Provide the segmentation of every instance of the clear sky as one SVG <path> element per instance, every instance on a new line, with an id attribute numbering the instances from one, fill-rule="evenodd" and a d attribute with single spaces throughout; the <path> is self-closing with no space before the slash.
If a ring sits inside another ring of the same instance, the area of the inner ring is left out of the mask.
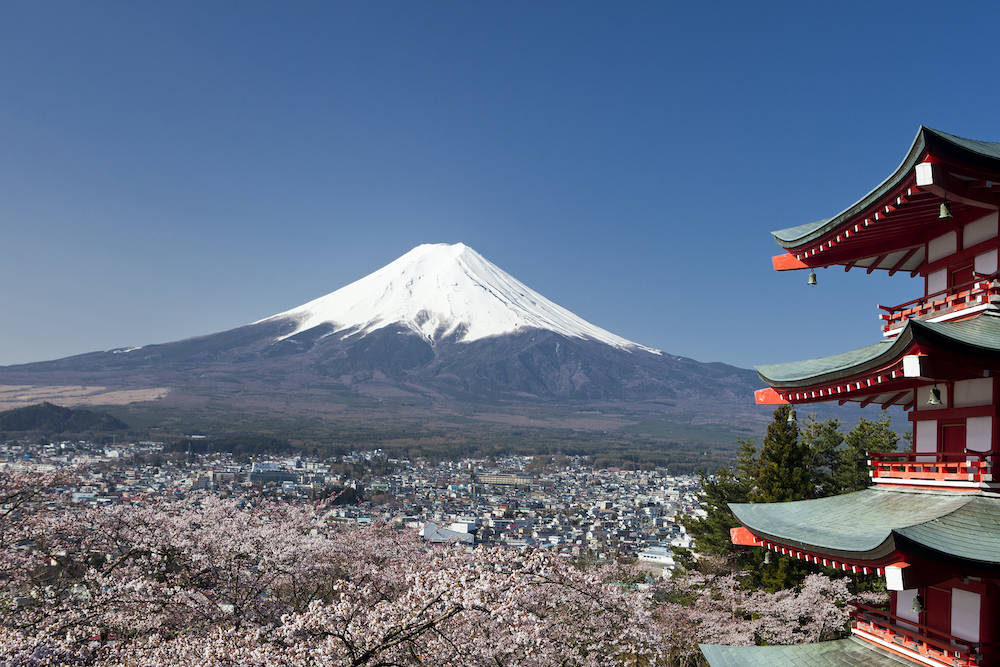
<path id="1" fill-rule="evenodd" d="M 918 295 L 919 281 L 831 269 L 810 289 L 802 272 L 773 273 L 769 257 L 778 251 L 768 231 L 836 214 L 894 170 L 921 124 L 977 139 L 1000 140 L 997 34 L 1000 12 L 996 3 L 723 3 L 247 2 L 83 3 L 4 2 L 0 29 L 0 365 L 123 346 L 161 342 L 228 329 L 305 302 L 373 271 L 421 242 L 464 242 L 544 295 L 614 333 L 683 356 L 748 366 L 842 351 L 877 340 L 876 303 L 895 304 Z"/>

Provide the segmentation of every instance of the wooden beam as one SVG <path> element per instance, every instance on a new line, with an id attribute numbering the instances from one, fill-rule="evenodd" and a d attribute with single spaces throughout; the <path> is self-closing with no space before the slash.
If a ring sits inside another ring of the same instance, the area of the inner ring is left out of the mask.
<path id="1" fill-rule="evenodd" d="M 859 407 L 862 408 L 866 407 L 874 401 L 880 394 L 876 393 L 869 396 L 865 399 L 861 401 Z"/>
<path id="2" fill-rule="evenodd" d="M 875 259 L 866 269 L 866 274 L 871 274 L 878 266 L 887 256 L 887 254 L 882 254 Z"/>
<path id="3" fill-rule="evenodd" d="M 889 276 L 894 275 L 905 263 L 911 259 L 914 254 L 924 247 L 922 246 L 916 246 L 912 248 L 907 252 L 904 255 L 889 271 Z"/>
<path id="4" fill-rule="evenodd" d="M 789 401 L 781 397 L 776 390 L 770 387 L 769 387 L 755 391 L 755 402 L 759 405 L 785 405 L 789 404 Z"/>
<path id="5" fill-rule="evenodd" d="M 969 187 L 967 183 L 948 172 L 945 165 L 926 162 L 917 165 L 915 169 L 918 187 L 953 202 L 958 202 L 981 208 L 996 210 L 1000 207 L 1000 200 L 990 191 L 976 191 Z"/>
<path id="6" fill-rule="evenodd" d="M 745 527 L 743 526 L 739 526 L 730 529 L 731 544 L 742 546 L 757 546 L 763 542 Z"/>
<path id="7" fill-rule="evenodd" d="M 962 408 L 940 409 L 933 409 L 921 410 L 911 414 L 909 418 L 913 421 L 940 420 L 945 418 L 959 420 L 974 417 L 993 416 L 993 404 L 984 406 L 974 406 Z"/>
<path id="8" fill-rule="evenodd" d="M 892 405 L 898 400 L 902 398 L 908 394 L 910 390 L 906 390 L 897 394 L 893 396 L 886 402 L 882 406 L 882 410 L 885 410 Z"/>
<path id="9" fill-rule="evenodd" d="M 994 237 L 978 243 L 968 248 L 960 249 L 956 252 L 929 263 L 925 263 L 924 267 L 925 271 L 929 273 L 956 263 L 972 259 L 977 255 L 995 248 L 998 240 Z M 947 233 L 947 231 L 954 231 L 954 228 L 950 229 L 942 229 L 942 233 Z"/>
<path id="10" fill-rule="evenodd" d="M 784 253 L 772 257 L 772 263 L 774 270 L 778 271 L 795 270 L 811 268 L 810 265 L 796 258 L 794 254 L 788 253 Z"/>

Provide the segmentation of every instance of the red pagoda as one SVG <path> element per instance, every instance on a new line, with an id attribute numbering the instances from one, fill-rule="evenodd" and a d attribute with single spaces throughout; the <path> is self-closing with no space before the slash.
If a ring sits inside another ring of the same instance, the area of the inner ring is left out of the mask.
<path id="1" fill-rule="evenodd" d="M 880 308 L 881 341 L 863 348 L 816 359 L 757 367 L 759 375 L 770 386 L 755 393 L 759 405 L 804 404 L 829 401 L 902 406 L 912 424 L 912 452 L 869 455 L 872 485 L 864 490 L 821 499 L 769 504 L 734 504 L 730 507 L 743 526 L 732 530 L 733 543 L 764 548 L 812 563 L 882 578 L 891 594 L 888 611 L 858 604 L 852 609 L 851 638 L 808 645 L 761 647 L 701 646 L 710 665 L 884 665 L 913 664 L 958 667 L 1000 665 L 1000 483 L 992 474 L 1000 446 L 1000 278 L 998 271 L 1000 188 L 1000 143 L 972 141 L 921 126 L 905 158 L 892 175 L 837 216 L 772 233 L 784 252 L 772 258 L 775 270 L 810 270 L 809 283 L 815 283 L 814 268 L 840 266 L 845 270 L 884 271 L 923 277 L 923 295 L 904 303 Z"/>

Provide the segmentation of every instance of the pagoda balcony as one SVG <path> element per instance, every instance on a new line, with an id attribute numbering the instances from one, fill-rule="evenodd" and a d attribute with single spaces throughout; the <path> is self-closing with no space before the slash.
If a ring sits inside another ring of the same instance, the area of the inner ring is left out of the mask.
<path id="1" fill-rule="evenodd" d="M 946 487 L 956 489 L 968 490 L 1000 487 L 994 480 L 993 473 L 994 465 L 992 452 L 967 451 L 962 453 L 922 452 L 868 452 L 869 476 L 876 485 L 903 485 L 927 487 Z"/>
<path id="2" fill-rule="evenodd" d="M 850 612 L 852 633 L 859 638 L 895 652 L 919 664 L 940 665 L 950 667 L 976 667 L 986 664 L 983 657 L 983 644 L 959 638 L 918 623 L 899 617 L 887 611 L 852 601 L 851 605 L 854 609 Z"/>
<path id="3" fill-rule="evenodd" d="M 883 321 L 883 333 L 889 337 L 901 331 L 907 320 L 912 318 L 934 320 L 965 315 L 963 311 L 976 312 L 1000 305 L 1000 274 L 995 273 L 990 275 L 980 276 L 974 281 L 920 297 L 895 306 L 886 306 L 878 305 L 879 310 L 887 311 L 879 315 L 879 319 Z"/>

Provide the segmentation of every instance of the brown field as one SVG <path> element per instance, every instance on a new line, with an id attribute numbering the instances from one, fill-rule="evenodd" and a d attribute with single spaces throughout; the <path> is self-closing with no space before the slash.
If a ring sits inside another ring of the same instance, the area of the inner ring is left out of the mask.
<path id="1" fill-rule="evenodd" d="M 65 407 L 91 405 L 124 405 L 132 403 L 157 400 L 166 396 L 171 389 L 165 387 L 125 390 L 109 390 L 103 386 L 85 386 L 75 385 L 53 386 L 18 385 L 0 385 L 0 410 L 7 410 L 47 401 Z"/>

